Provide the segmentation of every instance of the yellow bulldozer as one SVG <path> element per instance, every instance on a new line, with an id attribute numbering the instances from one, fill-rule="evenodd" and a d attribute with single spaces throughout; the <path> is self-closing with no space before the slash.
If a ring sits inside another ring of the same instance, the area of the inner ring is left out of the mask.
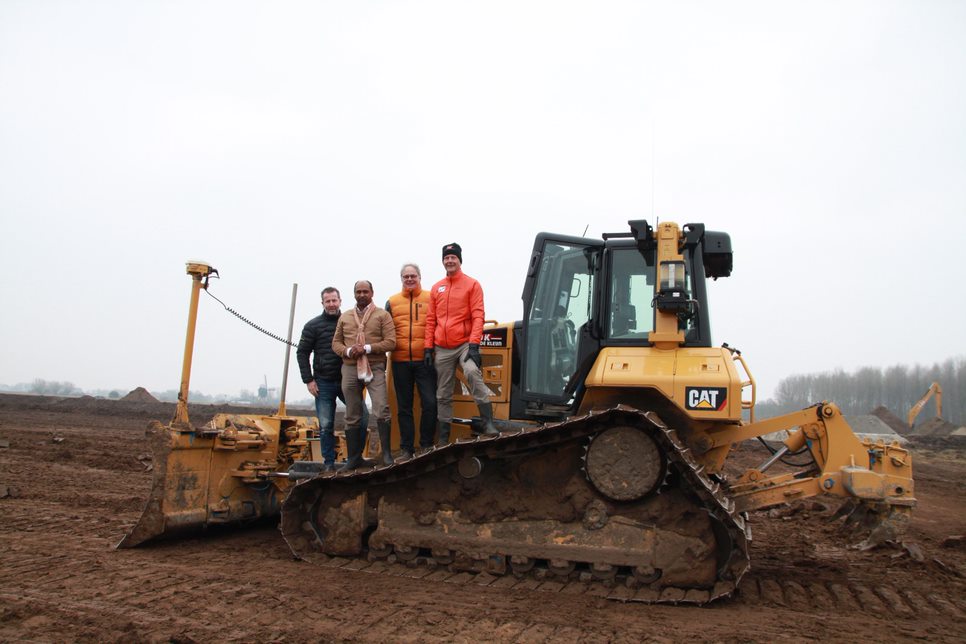
<path id="1" fill-rule="evenodd" d="M 500 433 L 486 436 L 465 382 L 455 383 L 453 442 L 422 452 L 411 460 L 349 471 L 322 472 L 308 447 L 317 426 L 314 418 L 275 416 L 217 416 L 204 427 L 194 427 L 187 419 L 187 383 L 198 291 L 206 287 L 210 266 L 188 265 L 194 282 L 179 413 L 169 425 L 150 425 L 156 462 L 152 493 L 141 520 L 118 546 L 130 546 L 186 530 L 280 514 L 280 531 L 296 557 L 324 563 L 338 557 L 567 581 L 630 589 L 622 600 L 702 604 L 731 594 L 750 565 L 748 512 L 822 494 L 851 499 L 871 530 L 896 537 L 915 503 L 911 456 L 897 444 L 858 439 L 834 403 L 823 401 L 797 412 L 758 421 L 754 415 L 756 384 L 740 351 L 712 344 L 708 281 L 731 275 L 733 258 L 729 234 L 706 230 L 704 225 L 632 220 L 628 229 L 596 239 L 541 233 L 536 237 L 524 284 L 522 321 L 485 325 L 482 368 Z M 726 477 L 725 463 L 737 444 L 785 429 L 784 443 L 758 466 Z M 807 463 L 793 468 L 786 464 L 792 454 Z M 393 422 L 393 446 L 398 445 L 398 429 Z"/>

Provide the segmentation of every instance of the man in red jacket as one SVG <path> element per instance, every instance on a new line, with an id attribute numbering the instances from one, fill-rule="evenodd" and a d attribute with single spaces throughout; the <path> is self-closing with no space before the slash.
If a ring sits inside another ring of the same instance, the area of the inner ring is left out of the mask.
<path id="1" fill-rule="evenodd" d="M 459 365 L 462 369 L 482 417 L 484 434 L 498 434 L 493 422 L 492 405 L 489 400 L 490 391 L 483 381 L 481 370 L 482 360 L 479 349 L 485 317 L 483 291 L 478 281 L 461 271 L 462 251 L 458 243 L 444 245 L 442 252 L 442 262 L 447 274 L 430 289 L 430 304 L 424 336 L 425 360 L 428 364 L 434 364 L 437 374 L 437 407 L 439 426 L 437 444 L 444 445 L 449 441 L 452 417 L 455 372 Z"/>

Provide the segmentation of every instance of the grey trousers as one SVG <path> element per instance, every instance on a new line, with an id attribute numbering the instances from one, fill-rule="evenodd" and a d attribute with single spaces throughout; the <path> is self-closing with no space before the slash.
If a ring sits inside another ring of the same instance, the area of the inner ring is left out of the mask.
<path id="1" fill-rule="evenodd" d="M 342 388 L 346 403 L 345 422 L 346 427 L 357 427 L 361 419 L 364 404 L 363 395 L 363 388 L 367 391 L 372 403 L 372 414 L 379 420 L 389 421 L 390 415 L 388 401 L 385 363 L 379 364 L 370 364 L 370 368 L 373 374 L 373 380 L 367 383 L 359 380 L 356 365 L 344 363 L 342 367 Z"/>
<path id="2" fill-rule="evenodd" d="M 466 380 L 470 387 L 472 395 L 477 405 L 490 402 L 490 390 L 484 383 L 481 371 L 473 361 L 467 359 L 469 347 L 467 342 L 454 349 L 435 348 L 435 366 L 437 373 L 437 410 L 439 422 L 448 422 L 452 421 L 454 381 L 457 367 L 462 368 Z"/>

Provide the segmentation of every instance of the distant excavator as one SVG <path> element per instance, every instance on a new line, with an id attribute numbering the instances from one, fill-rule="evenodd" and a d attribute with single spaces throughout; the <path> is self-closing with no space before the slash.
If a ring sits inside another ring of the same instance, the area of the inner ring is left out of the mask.
<path id="1" fill-rule="evenodd" d="M 155 480 L 143 517 L 119 546 L 127 547 L 186 529 L 247 521 L 281 512 L 280 532 L 298 558 L 322 563 L 341 557 L 461 570 L 631 588 L 623 600 L 702 604 L 731 594 L 749 567 L 750 511 L 823 494 L 854 500 L 871 528 L 898 533 L 915 503 L 911 455 L 897 443 L 858 439 L 835 404 L 822 400 L 804 410 L 760 421 L 754 419 L 756 385 L 739 350 L 712 344 L 707 280 L 728 277 L 732 270 L 731 240 L 726 233 L 706 230 L 704 225 L 632 220 L 628 229 L 595 239 L 542 233 L 536 238 L 524 281 L 522 321 L 484 326 L 482 367 L 501 434 L 480 436 L 481 423 L 464 383 L 455 383 L 453 443 L 432 448 L 408 461 L 337 473 L 322 472 L 308 447 L 318 428 L 315 419 L 286 416 L 283 404 L 274 416 L 219 415 L 203 427 L 190 425 L 185 402 L 198 295 L 214 269 L 201 263 L 187 266 L 193 285 L 182 392 L 174 421 L 150 426 L 155 453 Z M 784 444 L 761 464 L 729 479 L 723 466 L 737 444 L 783 429 L 789 432 Z"/>
<path id="2" fill-rule="evenodd" d="M 936 417 L 942 419 L 942 389 L 938 382 L 933 382 L 920 399 L 910 407 L 907 417 L 907 424 L 911 430 L 914 426 L 914 422 L 916 418 L 931 398 L 935 395 L 936 413 Z"/>

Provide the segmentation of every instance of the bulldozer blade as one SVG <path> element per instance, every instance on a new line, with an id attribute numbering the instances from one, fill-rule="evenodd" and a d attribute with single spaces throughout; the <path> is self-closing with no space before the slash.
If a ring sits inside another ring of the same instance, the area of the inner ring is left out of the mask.
<path id="1" fill-rule="evenodd" d="M 309 460 L 308 436 L 317 428 L 317 419 L 297 417 L 217 414 L 205 427 L 198 429 L 151 421 L 146 432 L 153 456 L 153 479 L 147 502 L 140 518 L 116 547 L 131 548 L 156 538 L 166 538 L 206 529 L 215 525 L 243 524 L 278 515 L 282 499 L 290 483 L 284 474 L 295 460 Z"/>
<path id="2" fill-rule="evenodd" d="M 171 452 L 170 447 L 166 446 L 165 428 L 157 421 L 151 421 L 146 432 L 152 455 L 152 485 L 147 502 L 138 521 L 118 544 L 116 548 L 130 548 L 161 535 L 164 531 L 164 521 L 161 509 L 168 458 Z"/>

